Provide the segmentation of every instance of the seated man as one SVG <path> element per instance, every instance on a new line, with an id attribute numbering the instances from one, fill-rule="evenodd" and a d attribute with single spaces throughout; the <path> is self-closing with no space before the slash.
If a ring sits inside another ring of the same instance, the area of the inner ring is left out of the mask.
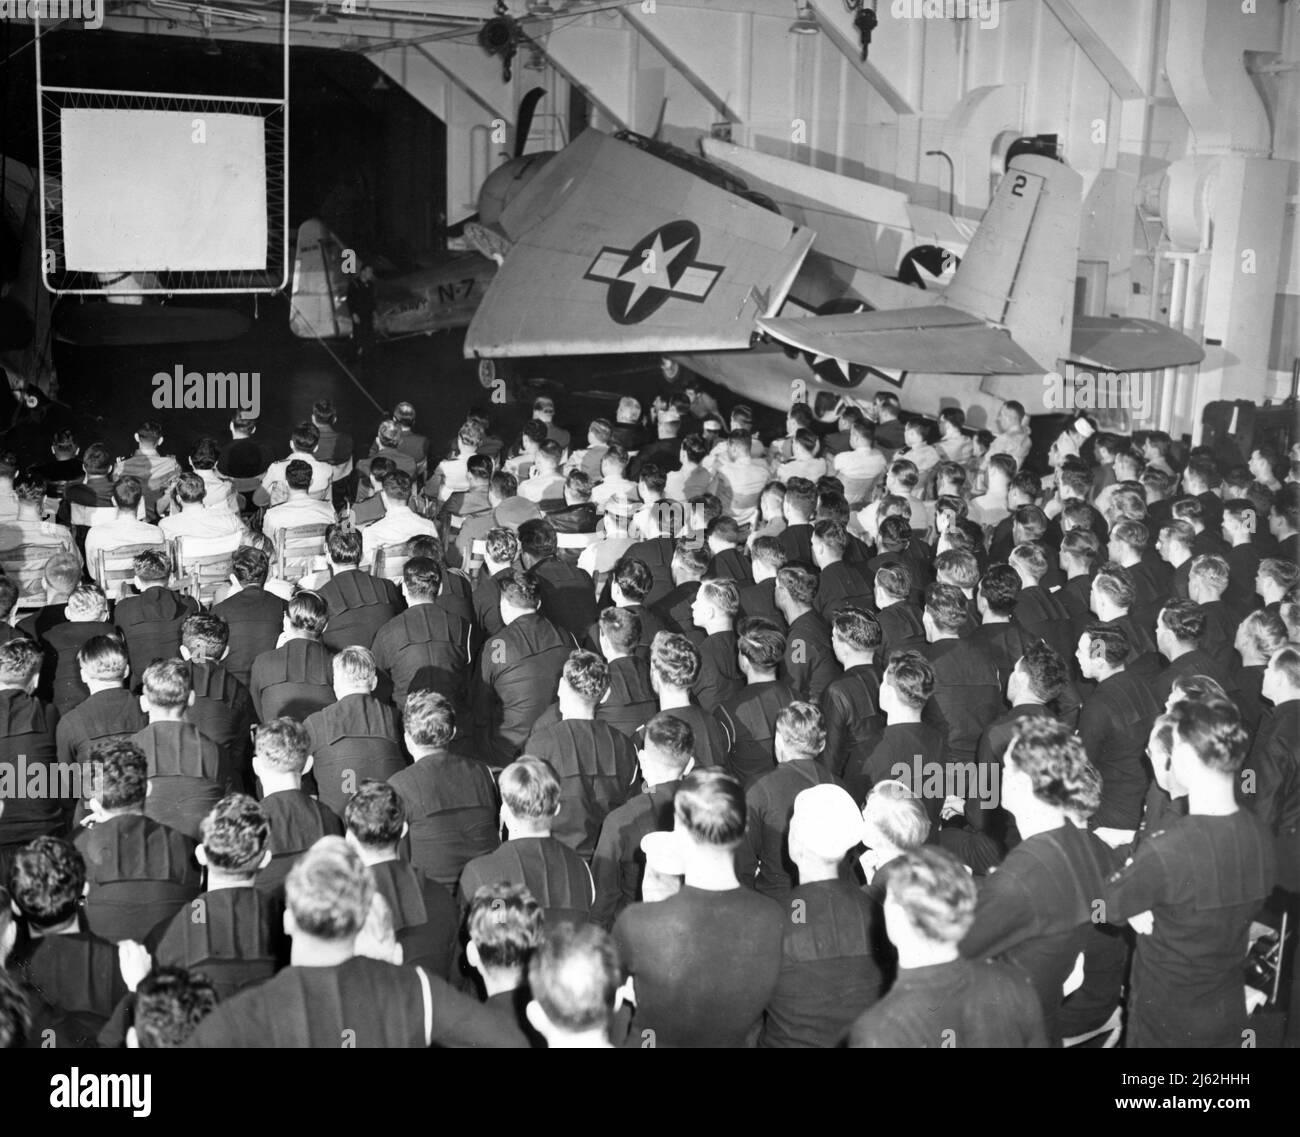
<path id="1" fill-rule="evenodd" d="M 178 477 L 170 492 L 173 508 L 158 524 L 166 540 L 187 539 L 203 539 L 205 546 L 208 539 L 215 541 L 222 538 L 236 539 L 243 526 L 238 513 L 224 508 L 208 508 L 205 501 L 209 487 L 197 473 L 185 473 Z"/>
<path id="2" fill-rule="evenodd" d="M 605 816 L 630 796 L 637 769 L 636 753 L 629 737 L 595 716 L 595 711 L 609 690 L 609 668 L 594 652 L 574 651 L 564 663 L 558 687 L 560 722 L 533 728 L 523 748 L 525 754 L 548 761 L 560 783 L 558 813 L 547 820 L 548 832 L 553 821 L 555 837 L 577 852 L 583 860 L 590 860 Z M 546 904 L 535 888 L 533 893 Z"/>
<path id="3" fill-rule="evenodd" d="M 303 526 L 335 523 L 336 515 L 333 504 L 311 496 L 313 472 L 310 464 L 298 458 L 288 462 L 285 472 L 285 482 L 287 486 L 287 497 L 285 501 L 268 509 L 263 516 L 262 531 L 274 542 L 282 530 Z"/>
<path id="4" fill-rule="evenodd" d="M 612 1048 L 611 1035 L 613 1017 L 620 1004 L 618 992 L 623 979 L 623 972 L 616 944 L 603 929 L 590 926 L 575 928 L 562 926 L 546 936 L 529 963 L 529 982 L 533 998 L 527 1009 L 528 1020 L 546 1040 L 549 1048 Z"/>
<path id="5" fill-rule="evenodd" d="M 114 506 L 113 494 L 114 484 L 111 475 L 113 463 L 112 453 L 105 443 L 95 443 L 87 447 L 80 461 L 81 480 L 68 485 L 63 494 L 65 506 L 59 510 L 59 521 L 71 525 L 71 505 L 78 505 L 85 509 L 110 508 Z"/>
<path id="6" fill-rule="evenodd" d="M 0 521 L 0 548 L 11 549 L 23 546 L 45 550 L 51 555 L 57 552 L 76 553 L 75 537 L 70 529 L 53 521 L 45 520 L 43 514 L 47 488 L 45 480 L 38 475 L 26 471 L 15 479 L 15 490 L 18 508 L 16 517 Z"/>
<path id="7" fill-rule="evenodd" d="M 24 788 L 23 794 L 6 790 L 3 810 L 0 814 L 0 871 L 4 870 L 17 850 L 36 837 L 63 834 L 73 802 L 59 798 L 57 791 L 64 780 L 58 777 L 55 731 L 59 720 L 56 710 L 34 696 L 42 661 L 41 649 L 28 639 L 15 639 L 0 646 L 0 779 L 6 784 Z M 45 784 L 55 791 L 33 796 L 24 791 L 30 779 L 41 779 L 43 767 Z"/>
<path id="8" fill-rule="evenodd" d="M 189 1037 L 195 1028 L 217 1005 L 220 997 L 214 984 L 201 974 L 194 974 L 182 969 L 156 965 L 139 983 L 134 994 L 131 1025 L 126 1031 L 126 1046 L 130 1049 L 151 1049 L 180 1048 Z"/>
<path id="9" fill-rule="evenodd" d="M 726 768 L 747 789 L 762 776 L 775 768 L 774 741 L 777 720 L 782 710 L 796 700 L 794 692 L 777 674 L 785 649 L 785 636 L 774 627 L 757 618 L 743 621 L 738 643 L 739 667 L 747 685 L 715 708 L 714 715 L 725 732 L 727 744 Z"/>
<path id="10" fill-rule="evenodd" d="M 318 432 L 319 438 L 314 454 L 319 460 L 334 466 L 342 465 L 353 458 L 354 443 L 351 434 L 337 429 L 338 417 L 336 407 L 331 399 L 321 398 L 313 404 L 311 420 Z"/>
<path id="11" fill-rule="evenodd" d="M 212 606 L 211 613 L 225 622 L 228 630 L 228 649 L 224 662 L 231 675 L 247 686 L 250 680 L 253 661 L 261 654 L 275 649 L 282 630 L 287 605 L 285 600 L 264 588 L 270 569 L 269 556 L 261 550 L 248 545 L 236 550 L 232 566 L 232 579 L 239 589 Z"/>
<path id="12" fill-rule="evenodd" d="M 641 636 L 640 618 L 628 608 L 606 608 L 601 614 L 598 633 L 599 653 L 606 662 L 609 670 L 610 687 L 608 695 L 597 707 L 597 716 L 624 734 L 631 735 L 658 711 L 658 701 L 653 688 L 648 660 L 637 651 Z"/>
<path id="13" fill-rule="evenodd" d="M 140 520 L 138 515 L 143 491 L 138 479 L 123 476 L 113 485 L 111 503 L 116 509 L 116 517 L 93 524 L 86 532 L 85 544 L 86 564 L 94 572 L 100 553 L 111 554 L 121 548 L 137 545 L 162 547 L 165 541 L 161 529 L 156 525 Z"/>
<path id="14" fill-rule="evenodd" d="M 519 496 L 535 503 L 544 510 L 549 510 L 565 500 L 566 477 L 560 470 L 563 452 L 558 443 L 548 439 L 538 446 L 529 476 L 519 482 Z"/>
<path id="15" fill-rule="evenodd" d="M 146 814 L 198 841 L 202 819 L 230 788 L 231 772 L 223 767 L 220 748 L 184 716 L 195 700 L 189 667 L 180 659 L 158 660 L 143 671 L 140 703 L 150 723 L 130 739 L 147 756 L 150 787 Z"/>
<path id="16" fill-rule="evenodd" d="M 240 508 L 240 499 L 232 481 L 217 470 L 217 465 L 220 459 L 220 446 L 215 438 L 207 437 L 200 439 L 189 455 L 190 469 L 203 480 L 206 492 L 204 499 L 205 507 L 210 510 L 238 513 Z"/>
<path id="17" fill-rule="evenodd" d="M 319 430 L 309 421 L 296 425 L 291 434 L 291 451 L 287 458 L 271 463 L 262 478 L 261 486 L 255 495 L 254 502 L 258 505 L 277 505 L 288 499 L 287 468 L 292 461 L 303 461 L 311 467 L 312 477 L 309 487 L 310 493 L 323 499 L 328 493 L 333 475 L 333 466 L 315 457 L 315 451 L 320 439 Z"/>
<path id="18" fill-rule="evenodd" d="M 222 758 L 222 766 L 231 776 L 233 785 L 251 787 L 251 770 L 248 765 L 250 732 L 254 717 L 251 697 L 245 685 L 230 673 L 224 662 L 228 651 L 229 630 L 219 616 L 201 614 L 187 618 L 182 627 L 181 658 L 187 662 L 195 697 L 186 717 L 219 747 Z"/>
<path id="19" fill-rule="evenodd" d="M 692 603 L 691 617 L 693 624 L 705 634 L 703 641 L 697 645 L 701 660 L 701 667 L 692 692 L 701 707 L 711 713 L 742 690 L 746 681 L 738 662 L 736 623 L 740 605 L 739 589 L 733 580 L 714 580 L 702 583 Z"/>
<path id="20" fill-rule="evenodd" d="M 87 642 L 96 637 L 115 634 L 114 626 L 108 622 L 108 603 L 102 591 L 95 584 L 82 584 L 68 596 L 65 608 L 66 620 L 47 629 L 40 638 L 47 653 L 45 673 L 42 683 L 43 693 L 49 697 L 61 714 L 71 710 L 90 695 L 80 676 L 78 653 Z"/>
<path id="21" fill-rule="evenodd" d="M 947 771 L 947 732 L 922 721 L 923 710 L 936 688 L 934 669 L 922 654 L 910 651 L 893 653 L 885 669 L 879 691 L 879 709 L 888 722 L 860 763 L 849 762 L 845 768 L 844 783 L 855 801 L 863 801 L 874 785 L 885 780 L 900 780 L 923 803 L 935 831 L 939 828 L 945 795 L 924 791 L 927 771 Z"/>
<path id="22" fill-rule="evenodd" d="M 595 533 L 600 518 L 592 501 L 592 481 L 581 469 L 570 472 L 564 479 L 563 494 L 563 506 L 549 508 L 547 518 L 557 533 Z"/>
<path id="23" fill-rule="evenodd" d="M 825 718 L 827 738 L 823 759 L 832 772 L 843 778 L 847 769 L 860 769 L 870 748 L 886 724 L 879 705 L 881 665 L 881 631 L 879 622 L 869 610 L 851 606 L 840 609 L 832 621 L 832 647 L 845 673 L 829 685 L 823 695 L 820 706 Z"/>
<path id="24" fill-rule="evenodd" d="M 485 1007 L 498 1016 L 503 1038 L 513 1038 L 516 1043 L 534 1044 L 535 1034 L 525 1017 L 529 996 L 526 971 L 529 960 L 543 939 L 543 915 L 541 906 L 525 887 L 499 883 L 481 886 L 471 899 L 465 923 L 468 939 L 465 953 L 467 962 L 478 973 L 486 996 Z"/>
<path id="25" fill-rule="evenodd" d="M 674 797 L 674 829 L 669 839 L 685 873 L 681 890 L 666 899 L 628 906 L 615 922 L 613 936 L 635 985 L 636 1005 L 631 1040 L 652 1039 L 656 1047 L 744 1047 L 757 1035 L 763 1011 L 775 990 L 780 973 L 784 927 L 790 917 L 787 908 L 739 884 L 734 867 L 735 851 L 744 839 L 746 824 L 745 796 L 737 780 L 713 769 L 688 773 Z"/>
<path id="26" fill-rule="evenodd" d="M 562 807 L 561 782 L 547 761 L 527 755 L 508 766 L 500 776 L 501 820 L 508 838 L 497 850 L 471 860 L 462 871 L 459 887 L 461 909 L 467 909 L 480 888 L 501 882 L 526 888 L 542 907 L 548 927 L 564 921 L 583 923 L 587 920 L 594 898 L 594 884 L 585 859 L 551 833 Z"/>
<path id="27" fill-rule="evenodd" d="M 203 821 L 196 860 L 206 869 L 206 888 L 189 907 L 178 912 L 164 931 L 154 952 L 154 964 L 195 970 L 208 977 L 222 1000 L 269 978 L 288 961 L 288 944 L 283 934 L 282 915 L 277 904 L 254 886 L 258 873 L 271 862 L 270 825 L 261 806 L 246 794 L 232 794 L 221 800 Z M 194 912 L 202 912 L 202 919 L 194 919 Z"/>
<path id="28" fill-rule="evenodd" d="M 302 720 L 312 713 L 334 702 L 330 664 L 331 654 L 321 640 L 328 618 L 328 610 L 324 601 L 314 592 L 299 592 L 289 603 L 284 615 L 281 645 L 256 657 L 252 665 L 249 687 L 257 717 L 263 722 L 283 714 Z"/>
<path id="29" fill-rule="evenodd" d="M 85 862 L 71 842 L 43 835 L 18 852 L 7 878 L 13 907 L 25 923 L 29 935 L 6 965 L 26 993 L 32 1013 L 29 1037 L 57 1047 L 93 1048 L 99 1033 L 127 992 L 118 964 L 116 947 L 86 930 L 78 918 L 86 884 Z"/>
<path id="30" fill-rule="evenodd" d="M 82 581 L 82 567 L 79 559 L 74 553 L 56 552 L 45 563 L 41 581 L 44 591 L 44 605 L 36 612 L 17 622 L 17 630 L 34 639 L 43 640 L 51 629 L 67 622 L 66 604 L 72 592 Z M 28 598 L 33 599 L 29 589 Z M 50 686 L 47 680 L 46 689 Z"/>
<path id="31" fill-rule="evenodd" d="M 134 557 L 134 586 L 138 595 L 125 597 L 116 603 L 113 615 L 115 626 L 127 645 L 132 675 L 141 676 L 154 659 L 168 659 L 178 655 L 184 619 L 200 610 L 200 604 L 191 597 L 167 588 L 172 564 L 164 552 L 143 552 Z"/>
<path id="32" fill-rule="evenodd" d="M 120 639 L 114 635 L 100 635 L 85 642 L 77 654 L 80 679 L 89 692 L 88 697 L 61 717 L 55 730 L 59 762 L 82 764 L 89 760 L 91 748 L 100 741 L 128 738 L 148 726 L 148 720 L 140 705 L 139 699 L 126 689 L 129 672 L 128 656 Z"/>
<path id="33" fill-rule="evenodd" d="M 218 470 L 229 478 L 238 480 L 261 479 L 269 467 L 270 457 L 267 450 L 255 436 L 258 424 L 257 417 L 238 410 L 229 421 L 230 438 L 219 446 Z"/>
<path id="34" fill-rule="evenodd" d="M 261 807 L 270 827 L 269 846 L 272 855 L 269 863 L 258 872 L 255 883 L 258 891 L 277 895 L 282 889 L 287 874 L 299 856 L 323 836 L 343 834 L 343 823 L 333 811 L 302 789 L 303 777 L 313 766 L 309 737 L 303 725 L 283 716 L 262 724 L 255 729 L 253 768 L 262 792 Z"/>
<path id="35" fill-rule="evenodd" d="M 547 520 L 524 521 L 518 528 L 521 567 L 529 571 L 537 578 L 541 594 L 541 610 L 543 615 L 558 627 L 577 637 L 581 637 L 595 620 L 598 613 L 592 579 L 586 571 L 569 564 L 557 557 L 556 530 Z"/>
<path id="36" fill-rule="evenodd" d="M 88 887 L 85 909 L 87 928 L 97 936 L 115 942 L 125 940 L 150 943 L 201 890 L 201 871 L 195 859 L 195 842 L 178 831 L 144 815 L 148 788 L 148 763 L 142 750 L 132 742 L 110 741 L 99 744 L 92 753 L 94 787 L 84 828 L 74 841 L 84 860 Z"/>
<path id="37" fill-rule="evenodd" d="M 401 747 L 401 730 L 395 708 L 373 697 L 378 678 L 373 655 L 362 647 L 343 648 L 332 660 L 333 689 L 336 700 L 307 717 L 303 724 L 308 732 L 313 774 L 321 802 L 340 816 L 362 780 L 387 780 L 406 766 Z"/>
<path id="38" fill-rule="evenodd" d="M 609 579 L 610 599 L 614 606 L 635 614 L 639 621 L 641 638 L 636 648 L 638 653 L 646 657 L 655 636 L 666 628 L 663 621 L 654 609 L 648 607 L 646 601 L 653 587 L 653 576 L 649 567 L 643 561 L 626 554 L 614 566 Z M 596 645 L 599 637 L 598 622 L 594 616 L 586 632 L 586 646 L 593 649 Z"/>
<path id="39" fill-rule="evenodd" d="M 411 863 L 448 889 L 455 888 L 466 863 L 495 849 L 499 843 L 497 796 L 491 773 L 484 764 L 449 750 L 456 733 L 456 716 L 450 701 L 433 691 L 415 691 L 408 698 L 403 717 L 404 742 L 415 763 L 390 777 L 390 782 L 403 798 L 410 827 Z"/>
<path id="40" fill-rule="evenodd" d="M 114 471 L 114 480 L 127 476 L 138 478 L 143 488 L 149 520 L 157 520 L 157 504 L 160 498 L 170 487 L 182 471 L 175 457 L 162 455 L 159 451 L 164 440 L 161 428 L 156 422 L 147 421 L 142 423 L 134 435 L 138 448 L 130 457 L 119 459 Z"/>
<path id="41" fill-rule="evenodd" d="M 346 840 L 369 868 L 378 895 L 383 897 L 391 911 L 394 935 L 402 950 L 402 963 L 419 966 L 446 980 L 451 978 L 458 952 L 459 910 L 450 892 L 399 856 L 399 845 L 409 829 L 404 802 L 395 788 L 386 781 L 363 780 L 345 807 Z"/>
<path id="42" fill-rule="evenodd" d="M 285 928 L 292 940 L 292 964 L 271 979 L 222 1003 L 190 1036 L 186 1047 L 337 1047 L 344 1037 L 361 1047 L 402 1048 L 490 1044 L 495 1024 L 478 1004 L 420 968 L 405 967 L 355 954 L 357 939 L 369 915 L 376 887 L 364 862 L 341 838 L 326 838 L 316 843 L 294 868 L 287 879 Z"/>
<path id="43" fill-rule="evenodd" d="M 382 492 L 385 512 L 383 516 L 362 529 L 364 563 L 373 564 L 377 548 L 403 545 L 412 538 L 421 534 L 438 535 L 436 523 L 416 514 L 409 506 L 412 484 L 410 475 L 400 470 L 394 470 L 384 477 Z"/>
<path id="44" fill-rule="evenodd" d="M 975 882 L 963 866 L 947 851 L 926 846 L 894 859 L 887 874 L 884 913 L 889 937 L 898 951 L 898 978 L 888 994 L 864 1013 L 852 1026 L 849 1045 L 857 1048 L 932 1047 L 984 1048 L 988 1047 L 1041 1048 L 1047 1045 L 1040 1003 L 1028 974 L 1004 964 L 988 960 L 973 961 L 961 958 L 958 945 L 974 920 L 977 898 Z"/>
<path id="45" fill-rule="evenodd" d="M 469 708 L 469 673 L 476 646 L 473 625 L 467 620 L 451 613 L 437 602 L 443 579 L 442 567 L 431 558 L 417 556 L 408 560 L 403 569 L 402 592 L 408 608 L 388 621 L 373 638 L 374 663 L 386 676 L 395 705 L 401 707 L 413 686 L 435 689 L 450 698 L 458 712 L 467 715 Z"/>
<path id="46" fill-rule="evenodd" d="M 392 463 L 393 468 L 404 473 L 414 481 L 419 471 L 421 460 L 401 449 L 402 435 L 401 425 L 393 420 L 389 419 L 381 421 L 377 428 L 376 435 L 371 447 L 371 459 L 382 458 Z"/>
<path id="47" fill-rule="evenodd" d="M 326 557 L 331 577 L 316 590 L 329 609 L 329 619 L 322 640 L 333 652 L 349 646 L 371 647 L 375 634 L 401 610 L 403 603 L 398 587 L 392 582 L 362 570 L 363 542 L 360 530 L 345 524 L 334 524 L 326 531 Z"/>

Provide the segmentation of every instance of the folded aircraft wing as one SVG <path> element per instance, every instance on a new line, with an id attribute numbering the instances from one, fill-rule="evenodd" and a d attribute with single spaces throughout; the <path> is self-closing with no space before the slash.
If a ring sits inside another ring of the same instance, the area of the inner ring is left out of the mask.
<path id="1" fill-rule="evenodd" d="M 1070 344 L 1070 361 L 1108 371 L 1145 372 L 1199 363 L 1206 357 L 1203 348 L 1189 337 L 1168 326 L 1144 319 L 1111 317 L 1075 317 Z"/>
<path id="2" fill-rule="evenodd" d="M 466 356 L 516 357 L 614 352 L 718 350 L 748 347 L 758 318 L 777 313 L 816 234 L 650 154 L 591 129 L 554 158 L 514 197 L 500 221 L 513 243 L 467 331 Z"/>
<path id="3" fill-rule="evenodd" d="M 1041 374 L 1044 369 L 1005 332 L 955 308 L 937 305 L 903 310 L 801 318 L 759 319 L 759 328 L 779 340 L 818 356 L 825 356 L 887 370 L 974 375 L 987 374 Z"/>

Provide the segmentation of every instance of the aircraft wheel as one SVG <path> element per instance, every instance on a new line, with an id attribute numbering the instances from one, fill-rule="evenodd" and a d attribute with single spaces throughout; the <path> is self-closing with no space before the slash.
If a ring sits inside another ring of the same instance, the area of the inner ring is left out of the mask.
<path id="1" fill-rule="evenodd" d="M 486 389 L 495 389 L 498 378 L 503 369 L 499 367 L 497 361 L 493 359 L 480 359 L 477 364 L 477 375 L 481 386 Z"/>
<path id="2" fill-rule="evenodd" d="M 661 375 L 665 381 L 671 383 L 676 381 L 680 376 L 682 368 L 678 362 L 668 357 L 661 357 L 659 364 Z"/>

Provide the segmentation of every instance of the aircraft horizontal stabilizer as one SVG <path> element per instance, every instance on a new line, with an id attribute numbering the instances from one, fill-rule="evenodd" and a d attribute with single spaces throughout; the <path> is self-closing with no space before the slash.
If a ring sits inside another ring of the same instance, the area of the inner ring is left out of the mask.
<path id="1" fill-rule="evenodd" d="M 585 354 L 609 352 L 718 350 L 748 347 L 758 317 L 777 313 L 812 243 L 815 234 L 648 153 L 592 129 L 550 160 L 511 202 L 500 220 L 513 242 L 470 326 L 464 354 L 485 357 Z"/>
<path id="2" fill-rule="evenodd" d="M 1002 374 L 1042 374 L 1044 369 L 1004 331 L 988 326 L 985 322 L 951 307 L 934 306 L 905 310 L 800 318 L 759 319 L 759 328 L 775 338 L 804 351 L 882 369 L 915 372 L 975 375 Z"/>
<path id="3" fill-rule="evenodd" d="M 1199 363 L 1206 357 L 1203 348 L 1189 337 L 1165 325 L 1144 319 L 1111 317 L 1076 317 L 1073 326 L 1069 358 L 1074 363 L 1114 372 L 1146 372 Z"/>

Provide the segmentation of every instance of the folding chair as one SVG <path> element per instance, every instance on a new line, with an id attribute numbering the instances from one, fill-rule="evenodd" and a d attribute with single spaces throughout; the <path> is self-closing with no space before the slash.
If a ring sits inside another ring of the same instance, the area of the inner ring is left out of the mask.
<path id="1" fill-rule="evenodd" d="M 403 570 L 406 563 L 410 558 L 409 544 L 405 542 L 391 546 L 379 546 L 375 551 L 372 574 L 399 584 L 403 581 Z"/>
<path id="2" fill-rule="evenodd" d="M 604 534 L 600 532 L 582 533 L 562 533 L 556 533 L 557 549 L 560 559 L 570 564 L 576 564 L 582 552 L 591 545 L 603 539 Z"/>
<path id="3" fill-rule="evenodd" d="M 325 535 L 329 526 L 325 523 L 314 523 L 281 529 L 276 536 L 277 575 L 284 580 L 297 580 L 324 567 Z"/>
<path id="4" fill-rule="evenodd" d="M 13 611 L 37 609 L 45 606 L 44 568 L 50 558 L 64 550 L 62 545 L 32 545 L 18 545 L 0 553 L 0 569 L 19 587 L 19 595 Z"/>
<path id="5" fill-rule="evenodd" d="M 86 506 L 75 503 L 70 503 L 70 519 L 72 526 L 88 528 L 97 524 L 115 519 L 117 511 L 116 506 L 104 506 L 96 507 Z"/>
<path id="6" fill-rule="evenodd" d="M 110 601 L 120 599 L 125 593 L 125 586 L 134 578 L 134 557 L 140 553 L 162 550 L 162 545 L 139 544 L 119 547 L 111 550 L 101 549 L 97 551 L 94 564 L 91 568 L 94 579 Z"/>
<path id="7" fill-rule="evenodd" d="M 242 540 L 242 533 L 237 533 L 228 538 L 178 538 L 174 543 L 174 562 L 180 586 L 202 605 L 214 603 L 219 588 L 227 584 L 233 568 L 233 555 Z"/>

